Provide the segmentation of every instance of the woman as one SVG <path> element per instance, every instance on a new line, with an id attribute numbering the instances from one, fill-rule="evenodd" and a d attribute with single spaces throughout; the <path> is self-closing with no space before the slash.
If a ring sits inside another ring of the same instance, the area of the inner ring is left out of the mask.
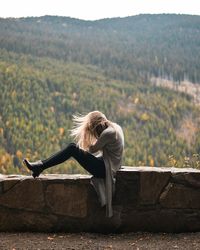
<path id="1" fill-rule="evenodd" d="M 74 126 L 70 133 L 74 138 L 76 143 L 70 143 L 67 147 L 53 155 L 47 159 L 34 162 L 29 162 L 26 158 L 22 161 L 30 171 L 31 169 L 33 178 L 39 177 L 43 170 L 59 164 L 67 160 L 72 157 L 85 169 L 92 175 L 91 183 L 94 187 L 100 200 L 102 206 L 106 205 L 106 213 L 109 218 L 113 215 L 112 206 L 112 197 L 114 193 L 114 188 L 116 171 L 121 168 L 124 145 L 124 137 L 122 129 L 119 125 L 108 120 L 104 114 L 98 111 L 93 111 L 84 116 L 74 116 L 73 118 Z M 102 155 L 95 155 L 100 152 Z"/>

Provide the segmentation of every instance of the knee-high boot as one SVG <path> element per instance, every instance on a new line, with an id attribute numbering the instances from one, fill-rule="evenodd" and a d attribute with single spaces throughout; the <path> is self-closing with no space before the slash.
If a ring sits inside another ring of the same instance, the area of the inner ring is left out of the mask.
<path id="1" fill-rule="evenodd" d="M 39 176 L 43 170 L 43 162 L 41 160 L 34 162 L 30 162 L 26 159 L 23 159 L 23 163 L 31 172 L 32 170 L 32 175 L 34 178 L 39 177 Z"/>

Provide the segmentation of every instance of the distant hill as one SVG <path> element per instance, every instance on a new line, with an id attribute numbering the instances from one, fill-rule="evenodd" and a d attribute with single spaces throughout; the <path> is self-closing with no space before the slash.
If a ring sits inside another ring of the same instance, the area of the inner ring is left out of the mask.
<path id="1" fill-rule="evenodd" d="M 195 83 L 199 83 L 200 75 L 199 66 L 200 17 L 183 15 L 139 15 L 134 17 L 106 19 L 95 21 L 86 21 L 63 17 L 48 16 L 13 19 L 15 18 L 0 19 L 0 173 L 16 173 L 21 172 L 21 163 L 23 156 L 33 160 L 45 158 L 71 141 L 68 133 L 71 126 L 72 113 L 84 113 L 98 109 L 105 113 L 110 119 L 119 123 L 124 129 L 126 146 L 123 165 L 183 166 L 185 157 L 200 153 L 200 111 L 193 101 L 192 96 L 172 90 L 162 88 L 151 83 L 151 78 L 167 78 L 178 81 L 185 79 Z M 52 172 L 78 173 L 83 170 L 71 161 L 48 171 Z"/>
<path id="2" fill-rule="evenodd" d="M 154 15 L 145 15 L 147 14 L 121 18 L 114 18 L 95 21 L 86 21 L 65 17 L 50 16 L 23 18 L 16 19 L 12 18 L 6 19 L 0 19 L 0 48 L 19 53 L 29 54 L 41 57 L 46 56 L 59 59 L 65 62 L 77 62 L 83 64 L 91 64 L 99 67 L 110 77 L 125 80 L 141 80 L 146 81 L 150 76 L 169 78 L 178 81 L 185 79 L 194 82 L 200 82 L 200 65 L 199 61 L 200 55 L 200 16 L 164 14 Z"/>

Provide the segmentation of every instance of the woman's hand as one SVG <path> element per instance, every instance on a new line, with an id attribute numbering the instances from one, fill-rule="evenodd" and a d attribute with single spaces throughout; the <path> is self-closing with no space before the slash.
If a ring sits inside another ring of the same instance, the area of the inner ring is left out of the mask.
<path id="1" fill-rule="evenodd" d="M 89 152 L 92 153 L 96 152 L 95 151 L 95 149 L 94 145 L 91 145 L 89 148 Z"/>

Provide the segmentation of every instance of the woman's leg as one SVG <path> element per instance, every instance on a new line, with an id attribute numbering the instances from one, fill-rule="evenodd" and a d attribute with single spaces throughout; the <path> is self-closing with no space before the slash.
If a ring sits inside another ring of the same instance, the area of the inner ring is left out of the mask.
<path id="1" fill-rule="evenodd" d="M 67 147 L 58 152 L 47 159 L 46 160 L 42 160 L 43 165 L 43 169 L 45 169 L 59 164 L 62 163 L 72 157 L 85 169 L 90 173 L 96 177 L 103 178 L 105 177 L 105 166 L 104 162 L 102 158 L 98 158 L 88 152 L 85 151 L 76 146 L 76 144 L 72 143 L 70 143 Z"/>
<path id="2" fill-rule="evenodd" d="M 43 171 L 43 170 L 59 164 L 62 163 L 72 157 L 85 169 L 91 174 L 99 178 L 104 178 L 105 176 L 105 166 L 104 162 L 102 158 L 98 158 L 88 152 L 85 151 L 76 146 L 76 144 L 72 143 L 70 143 L 67 147 L 58 152 L 50 157 L 46 159 L 41 161 L 42 162 L 42 166 L 40 166 L 41 170 Z"/>

